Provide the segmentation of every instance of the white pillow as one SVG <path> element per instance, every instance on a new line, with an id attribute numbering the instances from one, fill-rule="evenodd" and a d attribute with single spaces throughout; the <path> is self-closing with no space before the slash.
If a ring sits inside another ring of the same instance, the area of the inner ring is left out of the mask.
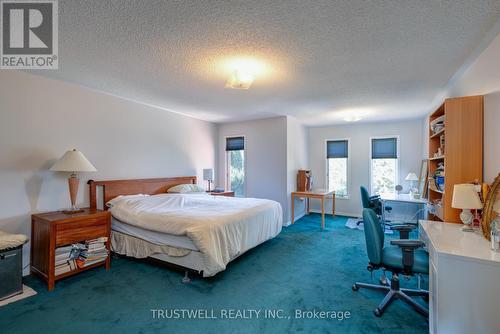
<path id="1" fill-rule="evenodd" d="M 139 194 L 135 195 L 120 195 L 112 199 L 106 203 L 107 208 L 111 208 L 120 201 L 126 199 L 128 199 L 138 197 L 144 197 L 149 196 L 151 195 L 143 194 Z"/>
<path id="2" fill-rule="evenodd" d="M 170 188 L 166 191 L 169 193 L 186 193 L 201 192 L 205 192 L 204 188 L 196 184 L 182 184 Z"/>

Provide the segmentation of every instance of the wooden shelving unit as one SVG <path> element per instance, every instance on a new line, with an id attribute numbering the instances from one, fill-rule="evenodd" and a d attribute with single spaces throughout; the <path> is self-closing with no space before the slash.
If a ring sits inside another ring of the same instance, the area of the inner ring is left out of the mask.
<path id="1" fill-rule="evenodd" d="M 95 209 L 85 208 L 82 213 L 70 214 L 65 214 L 59 211 L 55 212 L 40 213 L 32 215 L 31 250 L 31 273 L 38 276 L 47 282 L 47 286 L 49 291 L 53 290 L 56 281 L 103 265 L 106 269 L 110 269 L 110 255 L 103 261 L 79 268 L 57 275 L 55 273 L 55 253 L 57 248 L 101 237 L 107 237 L 106 248 L 109 253 L 110 247 L 111 215 L 109 211 L 103 211 Z"/>
<path id="2" fill-rule="evenodd" d="M 483 158 L 483 96 L 471 96 L 446 99 L 444 103 L 434 112 L 429 116 L 429 183 L 428 200 L 433 203 L 441 201 L 441 206 L 437 206 L 435 215 L 429 214 L 429 219 L 460 223 L 460 210 L 451 207 L 454 184 L 471 182 L 475 180 L 482 182 Z M 444 163 L 444 192 L 435 187 L 433 176 L 440 163 Z M 433 121 L 444 115 L 444 128 L 434 134 L 431 128 Z M 441 146 L 442 152 L 440 156 L 433 156 Z M 441 138 L 444 134 L 444 148 Z"/>

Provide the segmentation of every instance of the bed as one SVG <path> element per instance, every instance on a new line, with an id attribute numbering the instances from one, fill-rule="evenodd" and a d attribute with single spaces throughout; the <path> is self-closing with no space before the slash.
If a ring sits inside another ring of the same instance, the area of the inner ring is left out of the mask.
<path id="1" fill-rule="evenodd" d="M 112 250 L 116 253 L 137 258 L 152 258 L 178 266 L 190 271 L 194 271 L 205 277 L 213 276 L 226 269 L 227 264 L 247 251 L 276 236 L 281 232 L 283 219 L 281 206 L 278 202 L 262 199 L 213 196 L 207 193 L 179 194 L 166 193 L 168 189 L 181 184 L 196 184 L 196 177 L 177 177 L 171 178 L 101 181 L 89 181 L 90 191 L 90 205 L 94 208 L 98 208 L 98 189 L 102 188 L 102 208 L 110 211 L 113 217 L 111 238 Z"/>

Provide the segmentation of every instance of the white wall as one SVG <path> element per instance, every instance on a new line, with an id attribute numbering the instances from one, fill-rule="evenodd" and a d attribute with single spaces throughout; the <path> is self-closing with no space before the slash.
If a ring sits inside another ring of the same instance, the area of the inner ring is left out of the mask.
<path id="1" fill-rule="evenodd" d="M 316 188 L 326 188 L 326 140 L 333 139 L 343 139 L 348 138 L 350 142 L 349 163 L 349 199 L 336 199 L 336 207 L 337 213 L 342 215 L 357 216 L 361 215 L 361 203 L 359 187 L 363 185 L 369 187 L 370 147 L 370 137 L 390 135 L 399 136 L 399 183 L 405 187 L 404 191 L 408 191 L 409 185 L 404 179 L 409 172 L 414 172 L 418 175 L 421 163 L 422 141 L 422 119 L 400 122 L 371 123 L 309 128 L 308 145 L 309 166 L 312 170 L 313 180 Z M 320 210 L 316 203 L 315 206 L 311 205 L 314 210 Z M 327 212 L 331 209 L 332 204 L 328 203 Z"/>
<path id="2" fill-rule="evenodd" d="M 476 59 L 470 66 L 454 78 L 449 84 L 446 90 L 445 97 L 453 97 L 477 95 L 485 95 L 484 112 L 484 182 L 491 183 L 500 172 L 500 148 L 499 150 L 500 137 L 500 33 L 491 43 Z M 424 138 L 424 147 L 428 147 L 428 139 L 426 135 Z M 427 151 L 422 151 L 425 157 Z"/>
<path id="3" fill-rule="evenodd" d="M 67 185 L 67 175 L 48 171 L 51 165 L 68 149 L 75 148 L 80 149 L 99 171 L 80 175 L 81 183 L 77 203 L 82 206 L 88 205 L 88 194 L 85 182 L 90 178 L 100 179 L 140 178 L 197 175 L 202 184 L 202 168 L 214 167 L 217 141 L 216 128 L 214 124 L 198 120 L 100 93 L 74 85 L 21 72 L 4 70 L 0 72 L 0 230 L 30 234 L 30 213 L 55 210 L 70 206 Z M 29 251 L 27 246 L 24 251 L 24 265 L 29 262 Z"/>
<path id="4" fill-rule="evenodd" d="M 287 194 L 288 212 L 286 221 L 289 225 L 291 218 L 291 200 L 290 195 L 292 191 L 296 191 L 297 179 L 297 171 L 300 169 L 308 169 L 307 141 L 308 143 L 307 128 L 303 125 L 295 118 L 287 115 L 287 188 L 286 192 Z M 305 201 L 302 199 L 295 199 L 294 207 L 295 206 L 294 220 L 296 220 L 305 214 Z"/>
<path id="5" fill-rule="evenodd" d="M 286 138 L 287 126 L 286 117 L 272 118 L 250 121 L 221 124 L 218 127 L 219 144 L 218 157 L 218 186 L 224 186 L 225 174 L 225 161 L 226 157 L 225 146 L 225 138 L 229 136 L 245 136 L 245 155 L 246 197 L 263 198 L 278 201 L 282 206 L 284 214 L 284 222 L 287 215 L 287 176 L 286 172 L 287 168 L 287 147 Z"/>

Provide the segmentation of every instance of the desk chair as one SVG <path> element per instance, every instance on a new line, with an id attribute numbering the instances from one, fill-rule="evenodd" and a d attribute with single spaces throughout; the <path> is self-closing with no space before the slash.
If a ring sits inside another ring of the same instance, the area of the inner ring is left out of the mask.
<path id="1" fill-rule="evenodd" d="M 364 186 L 361 186 L 360 189 L 362 204 L 363 208 L 366 208 L 374 210 L 377 215 L 381 216 L 382 214 L 382 205 L 381 200 L 379 195 L 371 196 L 369 194 L 367 190 Z M 385 209 L 389 214 L 392 209 L 392 207 L 386 206 Z"/>
<path id="2" fill-rule="evenodd" d="M 385 309 L 396 299 L 400 299 L 413 307 L 420 313 L 428 317 L 429 311 L 409 296 L 421 296 L 428 299 L 429 291 L 418 289 L 408 289 L 400 288 L 399 275 L 412 276 L 418 274 L 428 274 L 429 268 L 429 262 L 428 253 L 422 249 L 424 243 L 419 240 L 391 240 L 391 246 L 384 246 L 384 232 L 377 216 L 373 210 L 369 209 L 363 209 L 364 228 L 367 251 L 369 259 L 369 263 L 367 268 L 370 272 L 381 268 L 389 271 L 393 274 L 390 282 L 390 286 L 362 283 L 356 282 L 352 287 L 353 291 L 357 291 L 360 287 L 388 292 L 382 301 L 374 311 L 374 313 L 377 317 L 381 317 Z"/>
<path id="3" fill-rule="evenodd" d="M 370 196 L 367 190 L 363 185 L 360 188 L 361 197 L 362 201 L 363 209 L 372 209 L 378 216 L 382 216 L 382 205 L 381 200 L 379 195 Z M 404 223 L 387 223 L 385 221 L 383 225 L 388 225 L 390 229 L 393 230 L 398 231 L 401 239 L 409 239 L 409 233 L 416 228 L 416 225 Z M 390 212 L 392 209 L 392 207 L 385 206 L 385 211 Z M 362 220 L 357 222 L 357 226 L 364 221 Z M 385 226 L 382 227 L 385 229 Z"/>

